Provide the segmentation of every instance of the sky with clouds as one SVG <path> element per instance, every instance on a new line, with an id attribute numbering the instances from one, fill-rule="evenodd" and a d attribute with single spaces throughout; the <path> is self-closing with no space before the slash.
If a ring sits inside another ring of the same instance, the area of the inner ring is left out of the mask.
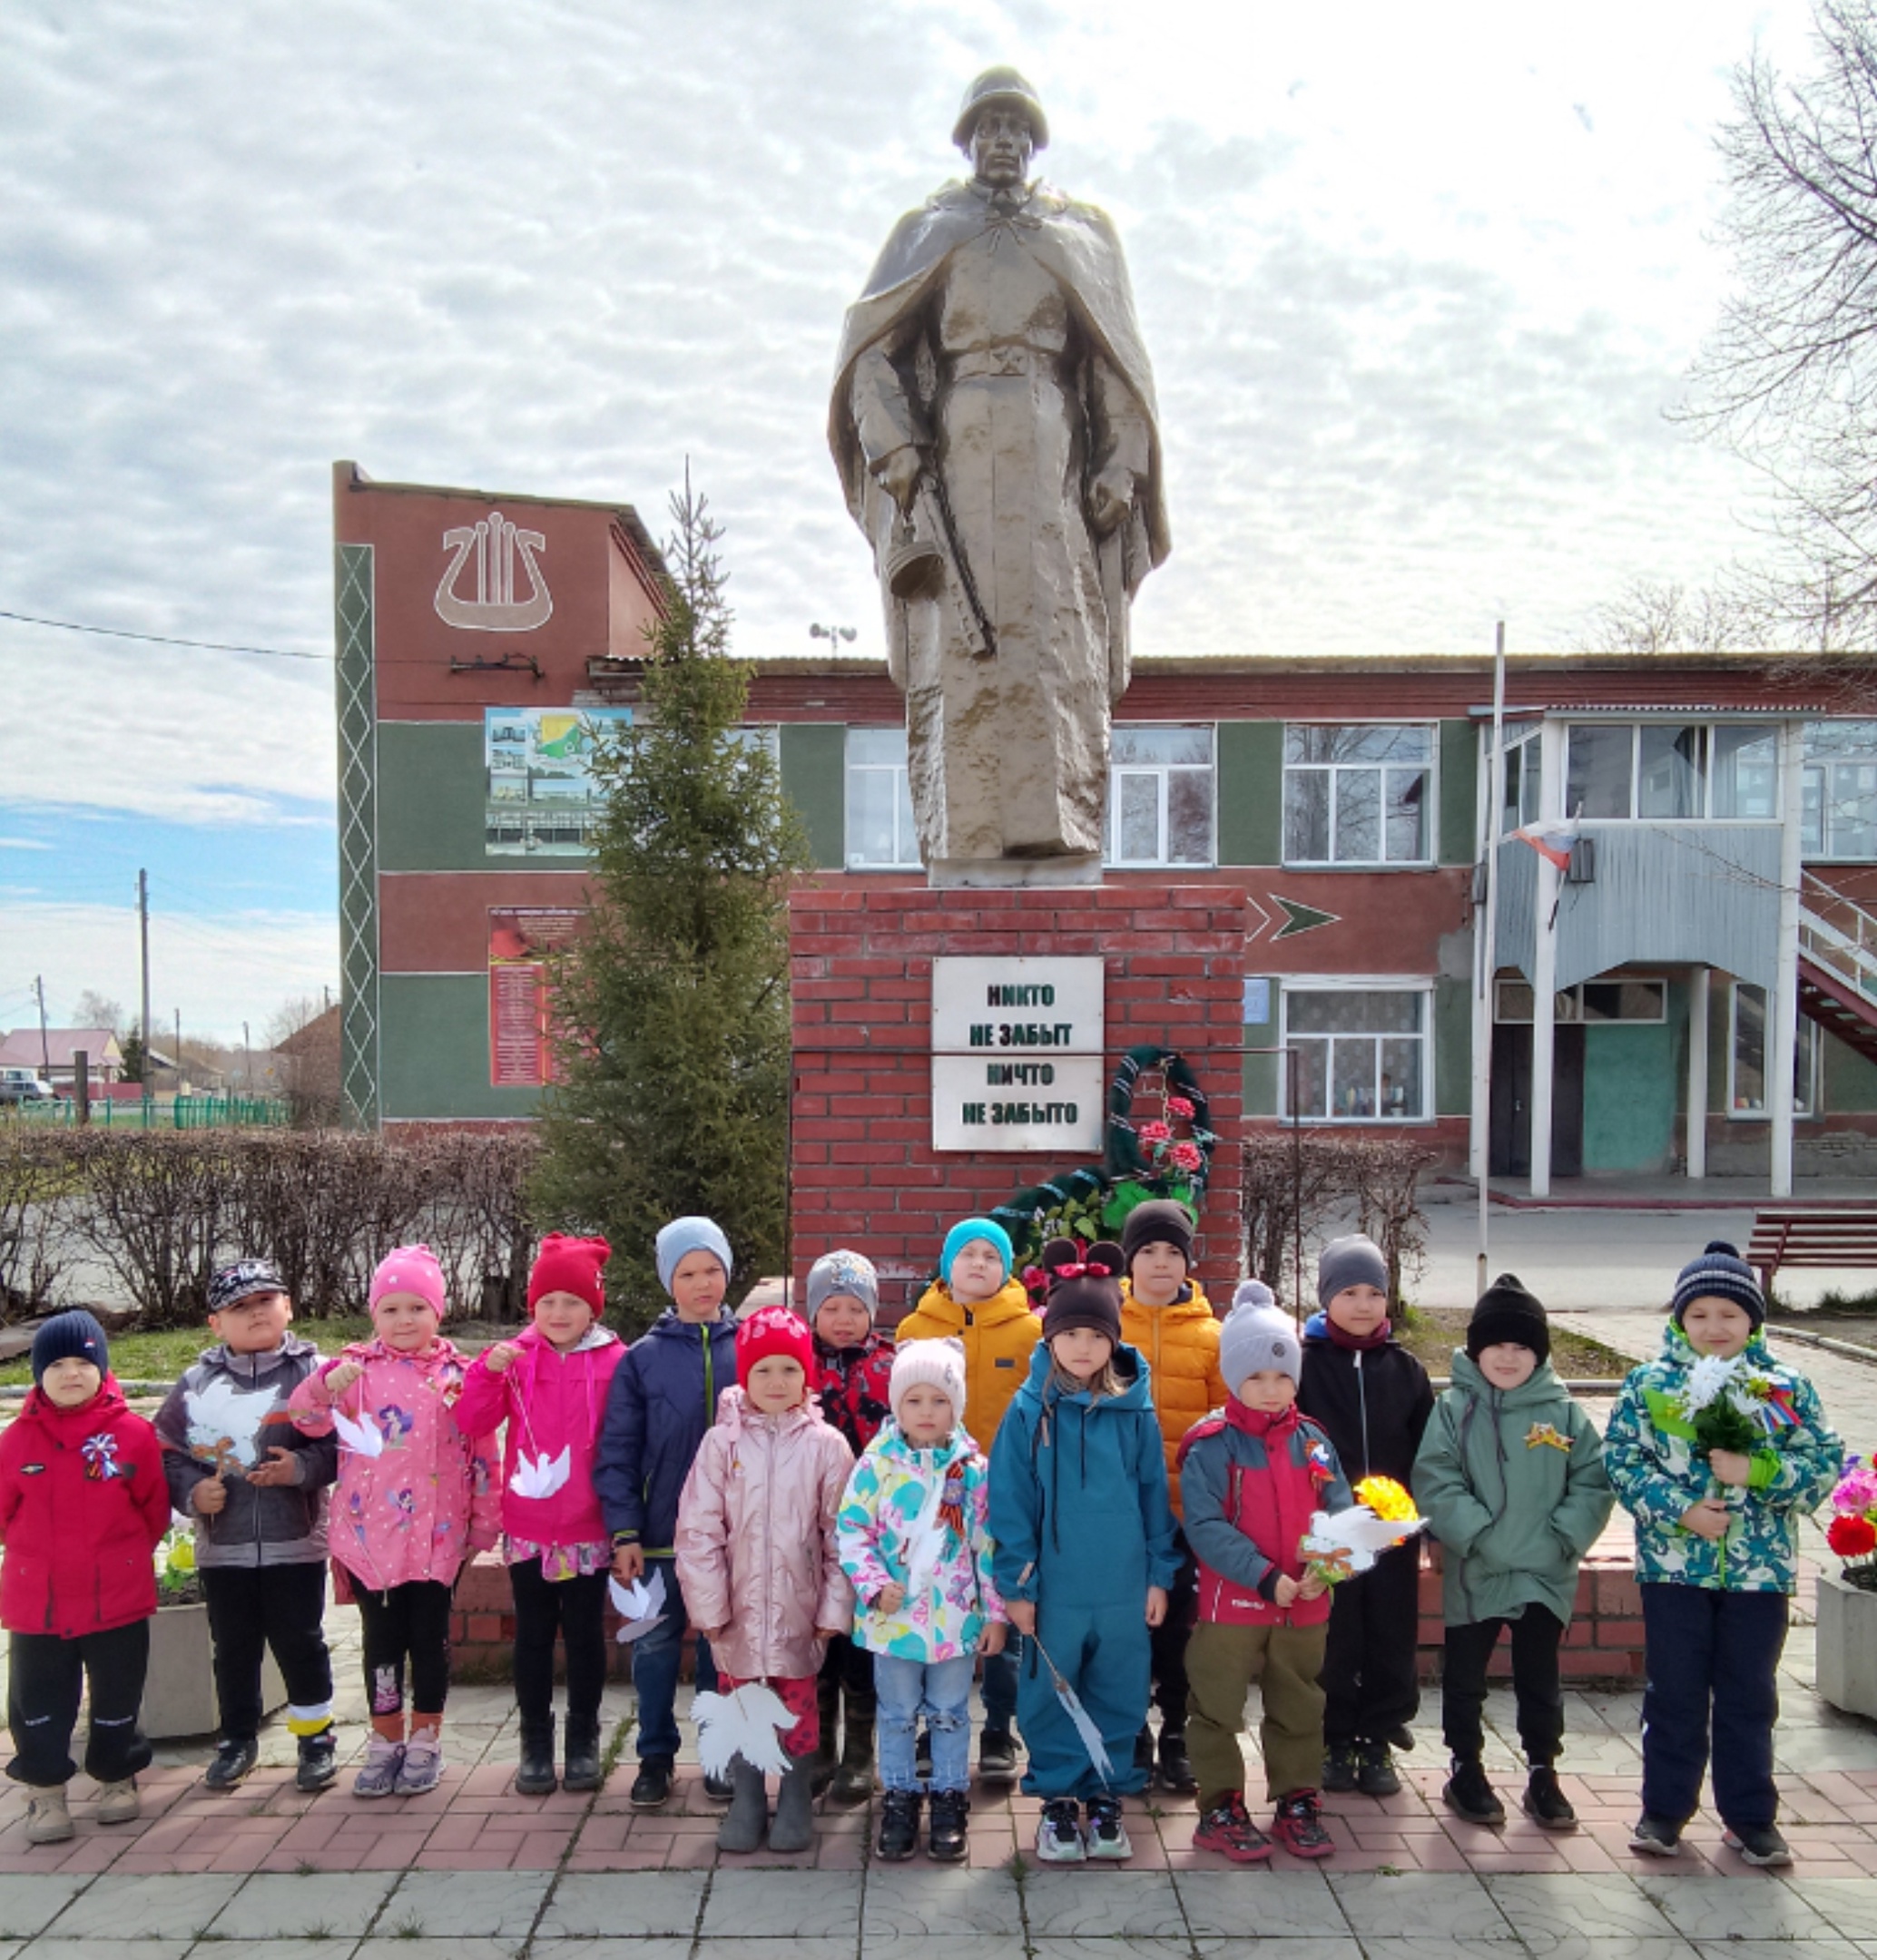
<path id="1" fill-rule="evenodd" d="M 1633 577 L 1700 583 L 1754 544 L 1754 481 L 1664 419 L 1728 288 L 1714 142 L 1733 68 L 1758 44 L 1790 71 L 1809 61 L 1805 0 L 1586 0 L 1571 9 L 1345 0 L 1343 5 L 872 2 L 334 0 L 325 6 L 13 0 L 0 22 L 0 611 L 320 655 L 303 661 L 166 648 L 0 622 L 0 671 L 12 740 L 0 771 L 0 1029 L 25 1022 L 35 974 L 60 1021 L 84 988 L 135 998 L 135 870 L 150 867 L 155 1014 L 223 1035 L 336 980 L 329 464 L 352 457 L 376 477 L 633 502 L 657 534 L 686 460 L 724 525 L 741 652 L 807 653 L 811 620 L 856 626 L 861 652 L 882 638 L 866 548 L 848 519 L 824 446 L 825 395 L 839 323 L 894 219 L 959 168 L 947 140 L 964 83 L 992 61 L 1015 62 L 1040 89 L 1053 128 L 1043 174 L 1118 220 L 1160 390 L 1175 551 L 1136 608 L 1136 648 L 1164 653 L 1487 649 L 1502 616 L 1515 647 L 1563 647 Z"/>

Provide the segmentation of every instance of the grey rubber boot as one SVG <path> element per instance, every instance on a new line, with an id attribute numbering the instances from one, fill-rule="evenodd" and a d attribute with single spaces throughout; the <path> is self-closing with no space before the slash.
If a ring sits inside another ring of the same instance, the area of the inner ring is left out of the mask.
<path id="1" fill-rule="evenodd" d="M 790 1769 L 781 1780 L 774 1820 L 770 1831 L 769 1848 L 779 1853 L 791 1853 L 810 1849 L 815 1838 L 811 1783 L 812 1755 L 791 1758 Z"/>
<path id="2" fill-rule="evenodd" d="M 765 1777 L 739 1756 L 732 1762 L 732 1799 L 717 1833 L 717 1844 L 721 1851 L 748 1854 L 761 1848 L 768 1818 Z"/>

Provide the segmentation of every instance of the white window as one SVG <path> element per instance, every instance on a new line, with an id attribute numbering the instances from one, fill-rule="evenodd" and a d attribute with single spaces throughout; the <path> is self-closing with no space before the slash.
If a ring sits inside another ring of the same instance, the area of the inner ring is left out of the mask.
<path id="1" fill-rule="evenodd" d="M 1766 722 L 1614 722 L 1570 723 L 1567 731 L 1565 815 L 1594 819 L 1776 821 L 1779 816 L 1777 730 Z"/>
<path id="2" fill-rule="evenodd" d="M 1726 1109 L 1730 1118 L 1751 1120 L 1769 1114 L 1767 1093 L 1767 998 L 1765 989 L 1749 983 L 1735 982 L 1730 991 L 1730 1030 Z M 1817 1112 L 1820 1052 L 1817 1026 L 1802 1014 L 1798 1019 L 1794 1062 L 1794 1113 L 1807 1117 Z"/>
<path id="3" fill-rule="evenodd" d="M 920 861 L 909 790 L 907 740 L 904 727 L 848 729 L 845 742 L 846 858 L 850 869 L 918 868 Z"/>
<path id="4" fill-rule="evenodd" d="M 1348 985 L 1307 981 L 1282 985 L 1282 1044 L 1297 1051 L 1298 1115 L 1305 1122 L 1352 1122 L 1424 1120 L 1431 1113 L 1430 989 L 1424 985 Z"/>
<path id="5" fill-rule="evenodd" d="M 1115 726 L 1112 729 L 1106 848 L 1106 863 L 1118 867 L 1210 866 L 1214 860 L 1214 730 L 1209 726 Z"/>
<path id="6" fill-rule="evenodd" d="M 1501 814 L 1501 834 L 1507 834 L 1537 821 L 1541 814 L 1542 754 L 1540 739 L 1535 730 L 1516 741 L 1508 740 L 1505 754 L 1504 800 Z"/>
<path id="7" fill-rule="evenodd" d="M 1284 862 L 1293 865 L 1322 864 L 1356 865 L 1420 863 L 1429 861 L 1434 731 L 1431 726 L 1288 724 L 1284 735 Z"/>
<path id="8" fill-rule="evenodd" d="M 1877 860 L 1877 722 L 1863 720 L 1810 723 L 1804 732 L 1803 851 L 1807 858 Z"/>

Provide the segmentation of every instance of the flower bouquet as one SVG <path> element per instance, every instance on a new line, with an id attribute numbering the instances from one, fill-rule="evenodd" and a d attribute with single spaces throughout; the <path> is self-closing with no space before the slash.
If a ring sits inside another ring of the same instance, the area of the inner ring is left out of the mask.
<path id="1" fill-rule="evenodd" d="M 1675 1401 L 1676 1412 L 1693 1427 L 1698 1449 L 1705 1455 L 1719 1450 L 1746 1455 L 1798 1424 L 1790 1389 L 1769 1375 L 1748 1365 L 1744 1354 L 1732 1357 L 1705 1356 L 1695 1362 Z"/>
<path id="2" fill-rule="evenodd" d="M 1846 1469 L 1831 1494 L 1834 1514 L 1825 1531 L 1829 1547 L 1843 1562 L 1842 1575 L 1846 1583 L 1863 1590 L 1877 1591 L 1877 1562 L 1872 1555 L 1877 1552 L 1877 1468 L 1855 1455 L 1846 1456 Z"/>
<path id="3" fill-rule="evenodd" d="M 1409 1492 L 1395 1479 L 1372 1475 L 1355 1485 L 1356 1504 L 1336 1513 L 1315 1512 L 1301 1544 L 1307 1573 L 1332 1585 L 1371 1570 L 1381 1552 L 1400 1544 L 1426 1527 Z"/>

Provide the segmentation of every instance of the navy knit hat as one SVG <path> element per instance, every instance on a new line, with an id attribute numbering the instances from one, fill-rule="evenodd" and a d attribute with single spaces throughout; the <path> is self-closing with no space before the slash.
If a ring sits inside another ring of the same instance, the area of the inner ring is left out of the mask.
<path id="1" fill-rule="evenodd" d="M 55 1315 L 41 1324 L 34 1334 L 31 1352 L 31 1368 L 35 1385 L 40 1385 L 48 1367 L 62 1359 L 74 1358 L 92 1363 L 103 1374 L 109 1372 L 108 1344 L 103 1328 L 92 1314 L 80 1308 Z"/>
<path id="2" fill-rule="evenodd" d="M 1685 1266 L 1677 1277 L 1670 1311 L 1676 1327 L 1681 1326 L 1685 1307 L 1696 1298 L 1713 1297 L 1729 1300 L 1747 1313 L 1755 1331 L 1764 1324 L 1765 1301 L 1756 1275 L 1732 1243 L 1718 1240 L 1708 1242 L 1701 1256 Z"/>

